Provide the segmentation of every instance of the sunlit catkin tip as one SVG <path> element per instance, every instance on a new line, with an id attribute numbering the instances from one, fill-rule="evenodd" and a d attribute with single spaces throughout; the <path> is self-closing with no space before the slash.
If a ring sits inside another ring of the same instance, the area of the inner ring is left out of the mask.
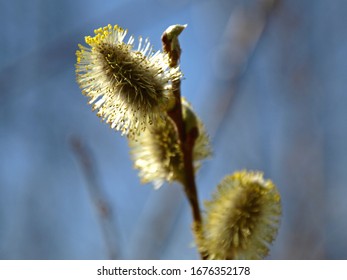
<path id="1" fill-rule="evenodd" d="M 264 180 L 263 173 L 242 171 L 226 177 L 222 180 L 213 196 L 212 200 L 206 203 L 207 214 L 204 223 L 204 243 L 199 245 L 208 252 L 209 259 L 261 259 L 268 255 L 270 245 L 277 234 L 281 213 L 280 196 L 274 184 L 269 180 Z"/>
<path id="2" fill-rule="evenodd" d="M 177 38 L 181 33 L 187 26 L 187 24 L 182 25 L 178 24 L 174 25 L 172 25 L 167 28 L 164 32 L 170 41 L 171 40 L 174 38 Z"/>
<path id="3" fill-rule="evenodd" d="M 171 94 L 171 81 L 182 78 L 178 68 L 170 68 L 167 55 L 158 52 L 154 53 L 148 40 L 139 39 L 138 45 L 134 48 L 134 40 L 132 36 L 125 42 L 127 31 L 117 26 L 108 26 L 95 30 L 95 36 L 89 36 L 85 37 L 86 46 L 79 45 L 79 49 L 76 53 L 77 58 L 76 69 L 77 81 L 82 90 L 83 94 L 89 97 L 89 103 L 93 105 L 93 109 L 97 111 L 97 115 L 110 124 L 112 128 L 118 130 L 132 138 L 137 135 L 163 115 Z"/>

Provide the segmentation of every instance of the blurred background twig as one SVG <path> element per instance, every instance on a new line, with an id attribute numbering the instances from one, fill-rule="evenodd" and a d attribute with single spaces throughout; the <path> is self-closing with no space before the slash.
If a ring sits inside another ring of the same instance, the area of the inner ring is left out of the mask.
<path id="1" fill-rule="evenodd" d="M 81 139 L 76 136 L 70 137 L 70 144 L 73 151 L 86 179 L 88 190 L 90 194 L 90 198 L 94 205 L 97 212 L 102 230 L 109 259 L 118 259 L 122 258 L 121 250 L 120 243 L 121 245 L 120 231 L 114 222 L 117 220 L 112 209 L 114 209 L 114 205 L 112 206 L 103 192 L 97 170 L 95 158 L 92 156 L 91 152 L 81 140 Z"/>

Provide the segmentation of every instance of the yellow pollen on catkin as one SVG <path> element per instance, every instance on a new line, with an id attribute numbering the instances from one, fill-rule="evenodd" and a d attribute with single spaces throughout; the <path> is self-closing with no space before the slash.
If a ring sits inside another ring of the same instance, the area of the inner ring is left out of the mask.
<path id="1" fill-rule="evenodd" d="M 162 118 L 172 94 L 172 81 L 180 79 L 182 75 L 178 68 L 170 69 L 167 56 L 159 52 L 153 52 L 148 39 L 137 48 L 133 47 L 133 37 L 129 38 L 128 43 L 124 42 L 127 31 L 116 25 L 112 26 L 108 25 L 94 30 L 94 36 L 86 36 L 85 41 L 88 46 L 78 45 L 79 49 L 76 53 L 76 77 L 83 94 L 89 98 L 89 102 L 100 117 L 114 129 L 131 138 L 137 138 L 148 126 Z"/>

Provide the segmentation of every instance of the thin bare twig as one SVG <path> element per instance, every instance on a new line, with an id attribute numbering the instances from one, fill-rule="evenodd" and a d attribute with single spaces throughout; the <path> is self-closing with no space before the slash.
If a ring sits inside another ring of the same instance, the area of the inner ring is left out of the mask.
<path id="1" fill-rule="evenodd" d="M 220 57 L 221 61 L 230 61 L 231 63 L 226 71 L 223 72 L 224 78 L 227 78 L 227 89 L 221 89 L 226 92 L 219 100 L 218 109 L 218 114 L 213 114 L 216 118 L 211 126 L 215 130 L 210 132 L 211 137 L 215 138 L 222 130 L 227 114 L 230 110 L 236 93 L 243 79 L 248 72 L 250 61 L 254 55 L 262 39 L 270 19 L 272 15 L 281 3 L 281 0 L 264 0 L 260 1 L 255 1 L 251 4 L 242 3 L 231 15 L 224 33 L 224 37 L 221 43 L 225 47 L 226 51 L 222 57 Z"/>
<path id="2" fill-rule="evenodd" d="M 82 142 L 78 137 L 71 137 L 70 144 L 75 155 L 81 167 L 85 177 L 87 181 L 88 190 L 92 201 L 98 214 L 99 220 L 108 252 L 109 259 L 119 259 L 121 254 L 118 240 L 119 238 L 119 233 L 115 224 L 113 215 L 110 204 L 105 197 L 102 191 L 102 187 L 98 181 L 98 179 L 95 161 L 92 159 L 92 155 L 90 151 Z"/>

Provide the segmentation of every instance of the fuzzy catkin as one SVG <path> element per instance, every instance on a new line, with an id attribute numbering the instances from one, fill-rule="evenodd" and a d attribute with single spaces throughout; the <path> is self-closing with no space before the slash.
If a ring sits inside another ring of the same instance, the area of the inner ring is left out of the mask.
<path id="1" fill-rule="evenodd" d="M 134 39 L 132 35 L 127 42 L 123 41 L 128 32 L 117 26 L 108 26 L 95 30 L 95 37 L 88 36 L 84 38 L 89 47 L 79 45 L 79 49 L 76 53 L 77 58 L 76 69 L 76 77 L 83 94 L 89 98 L 89 103 L 93 105 L 93 110 L 97 110 L 97 115 L 107 122 L 114 129 L 119 130 L 130 138 L 135 138 L 149 126 L 162 117 L 171 97 L 171 81 L 182 78 L 178 68 L 169 68 L 167 56 L 159 52 L 154 53 L 148 40 L 143 41 L 140 37 L 137 49 L 133 48 Z"/>
<path id="2" fill-rule="evenodd" d="M 130 140 L 129 144 L 132 158 L 134 162 L 134 167 L 139 170 L 139 174 L 142 183 L 147 183 L 152 182 L 157 189 L 165 182 L 171 182 L 175 181 L 182 182 L 184 171 L 183 156 L 179 139 L 175 125 L 167 114 L 162 122 L 154 123 L 149 129 L 142 133 L 140 138 L 136 140 Z M 205 159 L 211 155 L 209 140 L 202 123 L 195 114 L 187 101 L 182 99 L 183 120 L 186 128 L 191 129 L 193 125 L 198 131 L 198 135 L 195 141 L 193 149 L 193 158 L 195 170 L 199 169 L 202 160 Z"/>
<path id="3" fill-rule="evenodd" d="M 261 259 L 268 255 L 270 245 L 274 239 L 277 233 L 281 212 L 280 196 L 274 184 L 269 180 L 264 180 L 262 172 L 255 172 L 241 171 L 225 177 L 217 187 L 216 191 L 213 195 L 211 201 L 206 202 L 206 215 L 203 225 L 203 232 L 198 241 L 198 245 L 202 250 L 207 251 L 210 259 Z"/>

